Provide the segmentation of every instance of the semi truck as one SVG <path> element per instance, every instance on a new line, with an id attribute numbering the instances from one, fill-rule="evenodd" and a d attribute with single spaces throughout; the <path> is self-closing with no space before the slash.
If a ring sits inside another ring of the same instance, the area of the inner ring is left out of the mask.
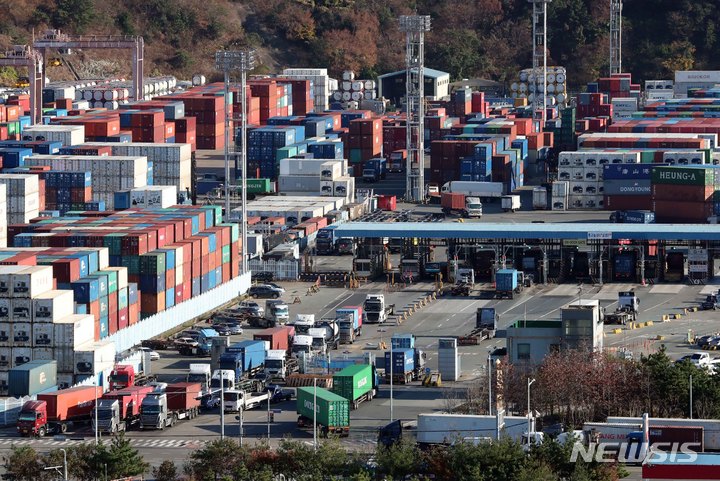
<path id="1" fill-rule="evenodd" d="M 295 320 L 290 324 L 294 327 L 296 335 L 307 334 L 309 328 L 314 327 L 315 323 L 315 314 L 297 314 Z"/>
<path id="2" fill-rule="evenodd" d="M 94 386 L 81 386 L 54 392 L 37 395 L 37 400 L 27 401 L 23 406 L 18 416 L 17 430 L 21 435 L 42 437 L 49 433 L 64 433 L 76 422 L 90 421 L 94 408 L 96 399 L 102 396 L 102 388 Z"/>
<path id="3" fill-rule="evenodd" d="M 278 324 L 286 324 L 289 320 L 289 307 L 285 301 L 278 299 L 268 299 L 266 301 L 264 317 L 268 323 L 266 327 L 274 327 Z"/>
<path id="4" fill-rule="evenodd" d="M 301 334 L 295 336 L 291 350 L 293 356 L 298 357 L 301 355 L 309 355 L 313 353 L 319 353 L 320 351 L 316 349 L 313 343 L 313 336 L 308 334 Z"/>
<path id="5" fill-rule="evenodd" d="M 476 320 L 474 329 L 467 335 L 458 337 L 458 345 L 476 345 L 483 340 L 495 338 L 499 316 L 496 312 L 495 308 L 478 308 L 476 312 Z"/>
<path id="6" fill-rule="evenodd" d="M 499 269 L 496 273 L 495 280 L 496 288 L 495 292 L 497 297 L 501 298 L 506 297 L 513 299 L 515 293 L 520 292 L 522 288 L 522 284 L 518 282 L 518 280 L 522 274 L 518 271 L 514 269 Z"/>
<path id="7" fill-rule="evenodd" d="M 314 328 L 310 329 L 308 334 L 313 337 L 313 344 L 317 344 L 319 342 L 319 338 L 322 337 L 326 346 L 326 352 L 332 349 L 337 350 L 340 342 L 339 326 L 335 319 L 322 319 L 316 322 Z"/>
<path id="8" fill-rule="evenodd" d="M 695 427 L 703 427 L 703 447 L 705 451 L 720 451 L 720 419 L 694 419 L 672 418 L 649 418 L 649 424 L 651 431 L 660 427 L 676 427 L 680 428 Z M 627 417 L 611 416 L 607 418 L 607 423 L 642 424 L 642 417 Z"/>
<path id="9" fill-rule="evenodd" d="M 269 328 L 254 334 L 252 339 L 261 341 L 268 342 L 270 350 L 280 350 L 289 351 L 292 344 L 292 339 L 294 336 L 294 329 L 290 326 L 280 326 L 282 327 Z"/>
<path id="10" fill-rule="evenodd" d="M 335 225 L 330 225 L 319 230 L 316 236 L 315 246 L 317 255 L 333 255 L 336 251 L 336 239 L 334 233 L 335 229 L 339 226 Z"/>
<path id="11" fill-rule="evenodd" d="M 388 172 L 402 173 L 404 170 L 407 157 L 407 150 L 403 149 L 399 149 L 401 150 L 396 150 L 391 153 L 387 164 L 387 168 Z"/>
<path id="12" fill-rule="evenodd" d="M 395 349 L 385 352 L 385 378 L 388 383 L 392 375 L 392 383 L 407 384 L 417 378 L 415 362 L 415 349 L 405 348 L 403 349 Z M 392 362 L 391 359 L 391 352 L 392 354 Z"/>
<path id="13" fill-rule="evenodd" d="M 265 356 L 265 345 L 263 341 L 251 340 L 246 340 L 234 344 L 226 348 L 225 352 L 220 356 L 219 363 L 219 368 L 225 370 L 232 370 L 235 374 L 236 379 L 241 379 L 245 377 L 251 377 L 264 370 Z"/>
<path id="14" fill-rule="evenodd" d="M 149 386 L 134 386 L 118 391 L 111 391 L 107 393 L 98 401 L 97 411 L 97 429 L 99 432 L 112 434 L 125 431 L 139 420 L 140 410 L 140 406 L 147 395 L 153 392 L 153 388 Z M 92 420 L 93 429 L 96 429 L 96 422 L 94 417 Z"/>
<path id="15" fill-rule="evenodd" d="M 313 428 L 316 423 L 321 437 L 327 437 L 330 433 L 345 437 L 349 436 L 350 426 L 350 402 L 341 396 L 320 387 L 299 387 L 297 391 L 296 411 L 298 415 L 298 428 Z"/>
<path id="16" fill-rule="evenodd" d="M 288 356 L 288 352 L 284 350 L 270 350 L 266 352 L 265 369 L 265 373 L 271 381 L 284 381 L 289 375 L 298 371 L 299 367 L 297 359 Z"/>
<path id="17" fill-rule="evenodd" d="M 501 197 L 501 207 L 504 212 L 510 212 L 514 213 L 521 208 L 521 200 L 520 195 L 506 195 Z"/>
<path id="18" fill-rule="evenodd" d="M 189 366 L 189 372 L 186 378 L 186 382 L 191 383 L 200 383 L 200 396 L 211 394 L 211 386 L 212 372 L 210 364 L 202 363 L 191 363 Z"/>
<path id="19" fill-rule="evenodd" d="M 348 400 L 352 409 L 357 409 L 362 402 L 371 400 L 377 395 L 377 379 L 375 367 L 368 364 L 362 365 L 361 364 L 349 366 L 334 374 L 332 392 Z"/>
<path id="20" fill-rule="evenodd" d="M 143 360 L 137 364 L 119 364 L 114 367 L 110 374 L 109 380 L 110 390 L 120 390 L 128 387 L 145 385 L 156 380 L 156 376 L 151 373 L 151 364 L 148 356 L 143 356 Z"/>
<path id="21" fill-rule="evenodd" d="M 435 414 L 418 414 L 417 421 L 417 443 L 422 446 L 439 445 L 448 445 L 461 442 L 477 443 L 484 442 L 491 442 L 498 439 L 498 418 L 493 415 L 470 415 L 437 413 Z M 499 434 L 500 438 L 506 437 L 516 442 L 527 441 L 528 437 L 528 416 L 504 416 L 504 425 Z M 534 430 L 534 422 L 531 423 L 530 439 L 532 443 L 542 442 L 543 434 Z"/>
<path id="22" fill-rule="evenodd" d="M 267 391 L 261 392 L 252 392 L 244 390 L 230 390 L 223 393 L 223 408 L 225 412 L 238 412 L 252 409 L 264 403 L 267 403 L 271 396 L 271 393 Z"/>
<path id="23" fill-rule="evenodd" d="M 363 306 L 365 315 L 364 322 L 371 323 L 383 323 L 388 320 L 388 316 L 393 315 L 395 304 L 387 305 L 386 306 L 384 294 L 367 294 Z"/>
<path id="24" fill-rule="evenodd" d="M 631 291 L 623 291 L 618 293 L 618 308 L 622 309 L 624 308 L 636 314 L 639 312 L 640 301 L 635 292 Z"/>
<path id="25" fill-rule="evenodd" d="M 157 429 L 161 430 L 167 427 L 171 427 L 179 420 L 196 418 L 200 411 L 200 405 L 201 383 L 182 382 L 167 385 L 164 392 L 151 393 L 143 399 L 140 410 L 140 429 Z"/>
<path id="26" fill-rule="evenodd" d="M 372 158 L 364 162 L 363 171 L 363 181 L 367 183 L 380 181 L 379 180 L 386 178 L 387 168 L 387 162 L 385 158 Z"/>
<path id="27" fill-rule="evenodd" d="M 468 218 L 481 217 L 483 213 L 483 206 L 480 198 L 475 196 L 467 196 L 461 193 L 456 193 L 446 192 L 441 195 L 440 200 L 441 206 L 444 214 L 448 215 L 453 214 L 460 215 Z"/>
<path id="28" fill-rule="evenodd" d="M 451 181 L 442 185 L 440 192 L 445 193 L 463 194 L 472 197 L 479 197 L 482 202 L 485 199 L 494 199 L 501 198 L 505 193 L 505 185 L 501 182 L 462 181 Z"/>
<path id="29" fill-rule="evenodd" d="M 336 309 L 336 318 L 339 326 L 340 342 L 352 344 L 354 342 L 355 338 L 360 336 L 362 332 L 363 316 L 363 307 L 359 306 L 345 306 L 340 308 Z"/>

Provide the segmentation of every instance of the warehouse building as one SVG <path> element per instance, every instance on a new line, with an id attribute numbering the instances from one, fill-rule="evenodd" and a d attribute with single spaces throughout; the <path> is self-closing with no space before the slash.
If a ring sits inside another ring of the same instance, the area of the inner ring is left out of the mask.
<path id="1" fill-rule="evenodd" d="M 387 98 L 393 105 L 400 105 L 402 97 L 404 98 L 406 90 L 406 71 L 402 70 L 395 72 L 385 74 L 378 77 L 378 96 Z M 450 75 L 448 73 L 428 68 L 424 68 L 425 96 L 433 100 L 438 100 L 449 95 Z"/>

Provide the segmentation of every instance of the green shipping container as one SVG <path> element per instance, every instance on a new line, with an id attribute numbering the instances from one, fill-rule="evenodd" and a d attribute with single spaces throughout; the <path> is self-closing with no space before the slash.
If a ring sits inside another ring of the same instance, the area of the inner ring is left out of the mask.
<path id="1" fill-rule="evenodd" d="M 672 167 L 654 167 L 651 174 L 652 184 L 659 184 L 690 185 L 714 185 L 715 169 L 710 168 Z"/>
<path id="2" fill-rule="evenodd" d="M 57 361 L 53 360 L 37 360 L 27 362 L 8 371 L 8 395 L 14 397 L 33 396 L 44 391 L 51 389 L 57 385 Z"/>
<path id="3" fill-rule="evenodd" d="M 240 225 L 236 223 L 222 223 L 218 225 L 222 227 L 227 227 L 231 229 L 231 242 L 235 242 L 239 240 L 240 234 Z"/>
<path id="4" fill-rule="evenodd" d="M 99 274 L 103 274 L 107 275 L 108 279 L 108 293 L 113 293 L 117 291 L 118 285 L 118 275 L 117 271 L 98 271 Z"/>
<path id="5" fill-rule="evenodd" d="M 360 163 L 362 160 L 362 150 L 360 149 L 350 149 L 350 152 L 349 159 L 351 163 Z"/>
<path id="6" fill-rule="evenodd" d="M 203 205 L 201 208 L 206 211 L 206 224 L 205 228 L 213 227 L 223 222 L 222 215 L 222 207 L 220 206 Z"/>
<path id="7" fill-rule="evenodd" d="M 229 245 L 227 246 L 223 246 L 222 249 L 222 263 L 224 264 L 229 263 L 231 259 L 231 254 L 230 247 Z"/>
<path id="8" fill-rule="evenodd" d="M 305 387 L 297 388 L 297 399 L 296 412 L 301 415 L 311 420 L 314 418 L 313 410 L 315 409 L 317 422 L 322 425 L 330 428 L 335 427 L 344 427 L 349 426 L 349 415 L 350 409 L 348 400 L 323 388 Z M 315 392 L 316 390 L 317 408 L 315 408 Z"/>
<path id="9" fill-rule="evenodd" d="M 248 192 L 250 194 L 266 194 L 271 192 L 271 180 L 267 178 L 260 178 L 256 179 L 246 179 Z M 287 158 L 286 156 L 282 158 Z"/>
<path id="10" fill-rule="evenodd" d="M 151 253 L 142 255 L 140 257 L 140 275 L 157 275 L 164 274 L 166 270 L 165 252 L 156 251 Z"/>
<path id="11" fill-rule="evenodd" d="M 280 161 L 283 159 L 289 158 L 298 155 L 297 146 L 291 146 L 293 145 L 289 146 L 281 147 L 276 150 L 276 161 Z"/>
<path id="12" fill-rule="evenodd" d="M 367 393 L 372 390 L 373 386 L 372 377 L 372 366 L 366 364 L 364 365 L 359 364 L 357 365 L 349 366 L 338 372 L 333 377 L 333 383 L 332 392 L 352 402 L 356 400 Z"/>

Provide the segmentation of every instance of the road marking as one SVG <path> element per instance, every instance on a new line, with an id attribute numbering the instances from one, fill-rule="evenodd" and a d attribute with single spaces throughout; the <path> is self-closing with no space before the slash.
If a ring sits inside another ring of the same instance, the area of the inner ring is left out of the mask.
<path id="1" fill-rule="evenodd" d="M 536 296 L 533 294 L 515 304 L 506 310 L 500 313 L 500 315 L 503 315 L 509 312 L 519 306 L 527 302 Z"/>

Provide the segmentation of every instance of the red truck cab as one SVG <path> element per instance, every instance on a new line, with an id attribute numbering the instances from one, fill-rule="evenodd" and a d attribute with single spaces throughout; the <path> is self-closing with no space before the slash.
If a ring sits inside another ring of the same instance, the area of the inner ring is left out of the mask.
<path id="1" fill-rule="evenodd" d="M 110 390 L 121 390 L 135 385 L 136 377 L 135 371 L 133 365 L 116 365 L 110 375 Z"/>
<path id="2" fill-rule="evenodd" d="M 44 401 L 27 401 L 23 406 L 18 416 L 17 429 L 20 434 L 27 436 L 31 435 L 44 436 L 47 432 L 47 403 Z"/>

